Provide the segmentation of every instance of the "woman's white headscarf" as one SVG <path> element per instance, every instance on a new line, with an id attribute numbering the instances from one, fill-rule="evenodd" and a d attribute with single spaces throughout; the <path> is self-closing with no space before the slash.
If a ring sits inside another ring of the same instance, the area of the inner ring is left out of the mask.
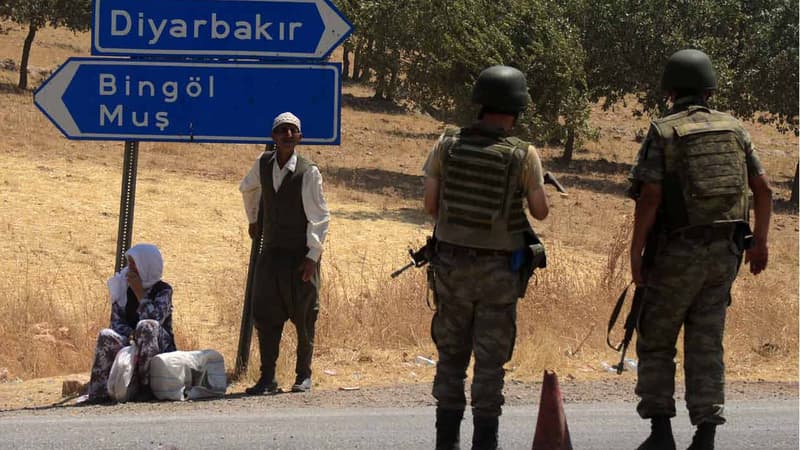
<path id="1" fill-rule="evenodd" d="M 162 278 L 163 270 L 163 259 L 161 253 L 155 245 L 151 244 L 136 244 L 126 251 L 126 257 L 134 260 L 145 292 L 149 289 Z M 128 290 L 127 277 L 128 267 L 126 267 L 109 279 L 107 283 L 112 301 L 124 307 L 127 302 L 127 288 Z"/>

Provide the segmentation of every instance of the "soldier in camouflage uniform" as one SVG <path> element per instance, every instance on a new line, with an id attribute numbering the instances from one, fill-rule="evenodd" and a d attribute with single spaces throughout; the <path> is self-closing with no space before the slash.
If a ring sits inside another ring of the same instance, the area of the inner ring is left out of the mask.
<path id="1" fill-rule="evenodd" d="M 523 200 L 527 200 L 532 216 L 542 221 L 548 214 L 541 164 L 536 149 L 527 142 L 508 136 L 519 115 L 527 105 L 529 96 L 524 75 L 517 69 L 506 66 L 494 66 L 484 70 L 477 79 L 473 92 L 473 101 L 482 106 L 477 122 L 464 129 L 447 129 L 430 154 L 424 168 L 426 176 L 424 200 L 425 210 L 436 219 L 435 254 L 432 261 L 436 309 L 430 332 L 440 354 L 433 386 L 433 396 L 437 399 L 436 422 L 436 449 L 458 448 L 459 430 L 466 403 L 464 388 L 467 367 L 474 352 L 475 360 L 471 397 L 474 424 L 473 449 L 496 449 L 498 422 L 503 402 L 504 364 L 511 359 L 516 333 L 516 305 L 523 279 L 518 268 L 512 268 L 511 255 L 526 246 L 525 234 L 531 231 L 523 206 Z"/>
<path id="2" fill-rule="evenodd" d="M 631 173 L 631 195 L 636 201 L 634 229 L 631 246 L 631 271 L 637 288 L 643 289 L 643 309 L 637 327 L 638 378 L 636 392 L 640 399 L 637 409 L 641 417 L 651 419 L 652 432 L 639 449 L 676 449 L 669 420 L 675 415 L 674 387 L 676 342 L 680 329 L 684 328 L 684 364 L 687 406 L 692 424 L 697 427 L 690 449 L 713 449 L 716 426 L 724 423 L 724 386 L 723 333 L 731 286 L 738 272 L 749 228 L 748 186 L 752 190 L 755 216 L 752 240 L 745 259 L 754 275 L 760 273 L 767 265 L 767 235 L 771 213 L 771 187 L 746 131 L 734 117 L 709 108 L 707 100 L 716 87 L 716 79 L 710 59 L 702 51 L 687 49 L 673 54 L 667 62 L 661 85 L 673 104 L 667 116 L 653 122 Z M 643 268 L 643 252 L 654 252 L 653 265 Z"/>
<path id="3" fill-rule="evenodd" d="M 147 398 L 149 381 L 148 374 L 150 360 L 155 355 L 176 350 L 172 328 L 172 289 L 170 285 L 161 280 L 163 269 L 163 261 L 160 253 L 156 246 L 148 244 L 139 244 L 130 248 L 125 254 L 129 265 L 109 281 L 110 296 L 112 301 L 111 316 L 111 328 L 104 329 L 99 333 L 86 397 L 82 398 L 79 404 L 90 404 L 108 402 L 109 398 L 106 386 L 111 367 L 119 350 L 135 341 L 137 348 L 137 370 L 135 379 L 140 385 L 141 398 Z"/>

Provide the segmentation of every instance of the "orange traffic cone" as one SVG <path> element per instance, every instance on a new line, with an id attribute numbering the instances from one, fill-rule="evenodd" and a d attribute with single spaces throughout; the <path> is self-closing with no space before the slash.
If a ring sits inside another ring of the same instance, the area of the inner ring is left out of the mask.
<path id="1" fill-rule="evenodd" d="M 562 402 L 562 398 L 556 374 L 546 370 L 544 374 L 539 410 L 532 450 L 573 450 Z"/>

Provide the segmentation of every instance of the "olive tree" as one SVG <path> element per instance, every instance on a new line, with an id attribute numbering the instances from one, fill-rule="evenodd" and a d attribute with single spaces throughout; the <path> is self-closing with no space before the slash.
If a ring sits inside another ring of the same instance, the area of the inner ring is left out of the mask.
<path id="1" fill-rule="evenodd" d="M 36 34 L 39 29 L 48 25 L 54 27 L 66 27 L 74 31 L 84 31 L 89 29 L 91 24 L 91 0 L 0 0 L 0 18 L 8 19 L 28 27 L 28 32 L 24 41 L 20 63 L 20 73 L 18 87 L 25 90 L 28 84 L 27 75 L 28 64 L 31 48 Z"/>
<path id="2" fill-rule="evenodd" d="M 684 48 L 695 48 L 705 51 L 712 58 L 718 77 L 718 88 L 712 100 L 714 107 L 731 112 L 739 117 L 773 123 L 782 131 L 797 130 L 798 98 L 798 2 L 787 0 L 683 0 L 671 2 L 632 0 L 618 0 L 598 3 L 587 0 L 573 0 L 569 7 L 570 15 L 580 30 L 582 45 L 586 53 L 585 67 L 591 100 L 604 99 L 605 105 L 609 106 L 624 99 L 625 95 L 635 95 L 642 106 L 641 112 L 651 113 L 664 112 L 665 102 L 659 85 L 664 63 L 670 54 Z"/>
<path id="3" fill-rule="evenodd" d="M 397 86 L 402 97 L 412 101 L 423 109 L 441 117 L 464 121 L 474 117 L 478 107 L 471 104 L 471 88 L 481 70 L 493 64 L 512 65 L 525 73 L 532 101 L 531 106 L 522 116 L 520 126 L 522 133 L 534 141 L 565 144 L 566 155 L 570 157 L 573 146 L 587 134 L 588 104 L 583 61 L 584 55 L 577 30 L 565 17 L 560 2 L 545 0 L 501 0 L 497 1 L 467 0 L 452 1 L 434 0 L 416 2 L 411 13 L 404 16 L 409 20 L 403 42 L 408 43 L 401 54 L 401 65 L 404 75 Z"/>

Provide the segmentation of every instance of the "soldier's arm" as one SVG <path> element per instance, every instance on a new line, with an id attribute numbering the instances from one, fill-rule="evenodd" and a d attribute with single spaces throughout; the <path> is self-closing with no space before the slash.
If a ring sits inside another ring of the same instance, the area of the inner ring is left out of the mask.
<path id="1" fill-rule="evenodd" d="M 754 213 L 753 244 L 751 248 L 746 251 L 746 256 L 745 260 L 750 266 L 750 270 L 755 276 L 766 268 L 768 260 L 768 254 L 767 239 L 772 210 L 772 190 L 769 184 L 768 177 L 764 174 L 749 177 L 748 182 L 753 193 Z"/>
<path id="2" fill-rule="evenodd" d="M 423 202 L 424 210 L 436 220 L 438 217 L 439 197 L 442 157 L 442 143 L 444 139 L 444 135 L 442 135 L 434 146 L 427 159 L 423 167 L 423 171 L 426 175 L 424 183 L 424 195 Z"/>
<path id="3" fill-rule="evenodd" d="M 543 187 L 539 187 L 539 188 L 528 193 L 527 198 L 530 210 L 533 217 L 538 220 L 543 220 L 549 215 L 549 208 Z"/>
<path id="4" fill-rule="evenodd" d="M 642 285 L 645 281 L 642 269 L 643 254 L 647 238 L 656 221 L 658 209 L 661 202 L 662 194 L 662 188 L 660 184 L 652 183 L 643 183 L 638 197 L 636 201 L 633 234 L 630 251 L 632 277 L 637 286 Z"/>
<path id="5" fill-rule="evenodd" d="M 438 218 L 439 182 L 439 179 L 430 176 L 425 178 L 424 191 L 424 210 L 435 219 Z"/>
<path id="6" fill-rule="evenodd" d="M 750 248 L 746 251 L 745 262 L 749 264 L 751 273 L 758 274 L 766 268 L 768 257 L 767 239 L 772 210 L 772 191 L 765 171 L 761 163 L 754 145 L 748 132 L 742 128 L 741 135 L 745 153 L 748 178 L 748 184 L 753 194 L 754 225 L 753 230 L 753 242 Z"/>
<path id="7" fill-rule="evenodd" d="M 536 220 L 544 220 L 549 214 L 549 207 L 544 187 L 544 182 L 543 171 L 540 158 L 537 151 L 534 146 L 529 146 L 528 151 L 524 160 L 521 181 L 526 184 L 523 187 L 531 214 Z"/>

